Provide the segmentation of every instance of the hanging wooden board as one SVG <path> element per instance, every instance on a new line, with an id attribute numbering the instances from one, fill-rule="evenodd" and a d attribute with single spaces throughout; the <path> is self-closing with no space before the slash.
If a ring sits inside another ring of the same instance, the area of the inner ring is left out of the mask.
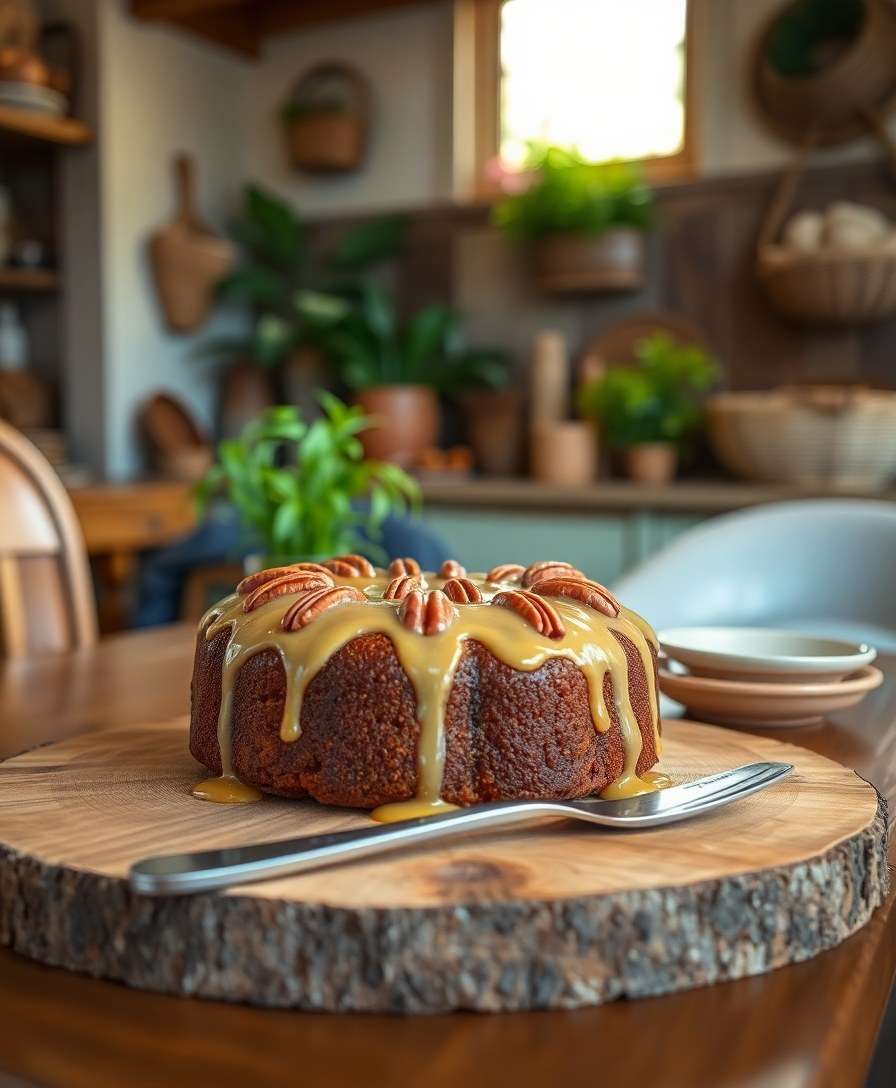
<path id="1" fill-rule="evenodd" d="M 749 734 L 686 722 L 668 722 L 663 766 L 679 782 L 753 760 L 786 760 L 797 768 L 789 779 L 725 809 L 686 823 L 640 832 L 608 833 L 556 820 L 327 870 L 191 898 L 149 899 L 131 894 L 124 878 L 130 863 L 145 855 L 255 842 L 366 825 L 365 814 L 270 798 L 250 806 L 218 806 L 192 799 L 189 787 L 202 773 L 186 752 L 186 723 L 181 721 L 87 734 L 13 758 L 0 766 L 0 942 L 34 959 L 153 990 L 308 1009 L 426 1012 L 464 1008 L 487 1010 L 578 1006 L 681 989 L 758 973 L 821 953 L 862 927 L 883 897 L 887 884 L 885 807 L 873 788 L 851 771 L 802 748 Z"/>

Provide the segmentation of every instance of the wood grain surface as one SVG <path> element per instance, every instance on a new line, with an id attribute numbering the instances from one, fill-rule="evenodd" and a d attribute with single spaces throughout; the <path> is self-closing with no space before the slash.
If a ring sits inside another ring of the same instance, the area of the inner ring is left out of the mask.
<path id="1" fill-rule="evenodd" d="M 896 896 L 892 890 L 866 926 L 836 948 L 810 960 L 757 977 L 661 997 L 568 1012 L 539 1012 L 494 1016 L 466 1013 L 406 1018 L 376 1015 L 344 1017 L 171 998 L 36 964 L 0 948 L 0 1070 L 14 1083 L 91 1086 L 190 1084 L 211 1078 L 219 1086 L 291 1083 L 299 1074 L 305 1083 L 388 1085 L 418 1083 L 424 1069 L 427 1088 L 503 1083 L 527 1087 L 600 1077 L 619 1085 L 654 1083 L 664 1087 L 831 1086 L 846 1088 L 863 1084 L 896 967 Z M 182 714 L 191 665 L 192 629 L 182 626 L 105 640 L 94 652 L 5 665 L 0 672 L 0 751 L 7 755 L 72 734 L 130 722 L 139 725 Z M 819 727 L 793 733 L 794 741 L 855 768 L 894 804 L 896 795 L 896 658 L 885 658 L 888 682 L 858 707 Z"/>
<path id="2" fill-rule="evenodd" d="M 571 1007 L 666 992 L 759 973 L 831 948 L 866 923 L 886 892 L 886 818 L 875 790 L 850 770 L 795 745 L 689 722 L 670 723 L 661 766 L 677 783 L 760 759 L 790 762 L 796 769 L 788 780 L 698 820 L 627 834 L 607 834 L 569 821 L 543 820 L 529 828 L 493 833 L 237 889 L 227 894 L 152 900 L 130 894 L 125 881 L 129 865 L 146 855 L 247 844 L 369 825 L 367 814 L 269 797 L 251 806 L 214 805 L 193 799 L 189 789 L 204 772 L 187 753 L 187 720 L 87 734 L 41 748 L 0 764 L 0 941 L 35 959 L 168 992 L 321 1010 L 426 1012 Z"/>

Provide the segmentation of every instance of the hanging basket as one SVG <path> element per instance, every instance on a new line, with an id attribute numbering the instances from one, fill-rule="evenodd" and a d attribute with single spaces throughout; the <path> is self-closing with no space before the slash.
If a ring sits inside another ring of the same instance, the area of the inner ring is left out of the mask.
<path id="1" fill-rule="evenodd" d="M 791 207 L 807 158 L 818 139 L 814 132 L 807 137 L 797 158 L 784 174 L 765 216 L 757 244 L 756 265 L 758 278 L 770 304 L 782 316 L 801 323 L 834 326 L 854 326 L 877 322 L 896 315 L 896 250 L 879 246 L 863 250 L 824 249 L 804 253 L 780 244 L 777 240 Z"/>
<path id="2" fill-rule="evenodd" d="M 769 47 L 782 16 L 803 0 L 797 0 L 776 12 L 758 38 L 752 64 L 752 79 L 754 98 L 766 124 L 778 135 L 799 145 L 808 129 L 817 127 L 819 145 L 837 145 L 865 136 L 864 115 L 869 111 L 881 114 L 896 104 L 896 12 L 888 0 L 865 0 L 863 18 L 855 37 L 828 63 L 812 75 L 783 75 L 768 59 Z"/>
<path id="3" fill-rule="evenodd" d="M 341 62 L 332 61 L 315 65 L 301 76 L 294 86 L 283 110 L 287 152 L 292 168 L 306 172 L 323 174 L 355 171 L 362 165 L 366 151 L 369 123 L 370 92 L 366 79 L 354 68 Z"/>

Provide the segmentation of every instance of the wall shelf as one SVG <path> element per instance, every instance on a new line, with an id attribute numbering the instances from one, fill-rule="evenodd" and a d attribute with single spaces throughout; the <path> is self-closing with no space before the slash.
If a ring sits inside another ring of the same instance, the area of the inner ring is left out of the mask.
<path id="1" fill-rule="evenodd" d="M 59 285 L 59 277 L 54 269 L 0 268 L 0 292 L 51 292 L 57 290 Z"/>
<path id="2" fill-rule="evenodd" d="M 18 109 L 0 104 L 0 136 L 10 136 L 41 141 L 64 146 L 81 146 L 90 143 L 93 137 L 89 128 L 82 122 L 77 119 Z"/>

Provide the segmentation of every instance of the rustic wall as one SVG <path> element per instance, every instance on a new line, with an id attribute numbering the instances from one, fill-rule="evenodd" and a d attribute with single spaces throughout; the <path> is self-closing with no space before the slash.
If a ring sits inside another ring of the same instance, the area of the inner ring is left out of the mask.
<path id="1" fill-rule="evenodd" d="M 722 360 L 727 384 L 734 388 L 757 388 L 793 381 L 864 381 L 883 386 L 896 386 L 892 357 L 896 339 L 896 321 L 851 331 L 807 330 L 787 323 L 769 309 L 753 271 L 756 234 L 780 174 L 776 172 L 708 178 L 690 184 L 665 187 L 657 191 L 660 225 L 650 243 L 650 273 L 643 291 L 552 300 L 536 294 L 530 283 L 525 250 L 510 245 L 489 223 L 487 209 L 447 207 L 422 211 L 411 218 L 407 253 L 398 270 L 400 293 L 408 309 L 430 299 L 450 298 L 464 312 L 471 339 L 502 344 L 514 351 L 522 374 L 533 333 L 548 326 L 565 331 L 573 354 L 580 354 L 590 336 L 623 314 L 646 309 L 666 308 L 688 316 L 699 325 Z M 844 196 L 878 205 L 896 219 L 896 185 L 878 162 L 859 162 L 810 170 L 805 176 L 797 198 L 800 206 L 819 207 Z M 347 219 L 317 226 L 316 237 L 322 241 L 347 228 Z"/>

